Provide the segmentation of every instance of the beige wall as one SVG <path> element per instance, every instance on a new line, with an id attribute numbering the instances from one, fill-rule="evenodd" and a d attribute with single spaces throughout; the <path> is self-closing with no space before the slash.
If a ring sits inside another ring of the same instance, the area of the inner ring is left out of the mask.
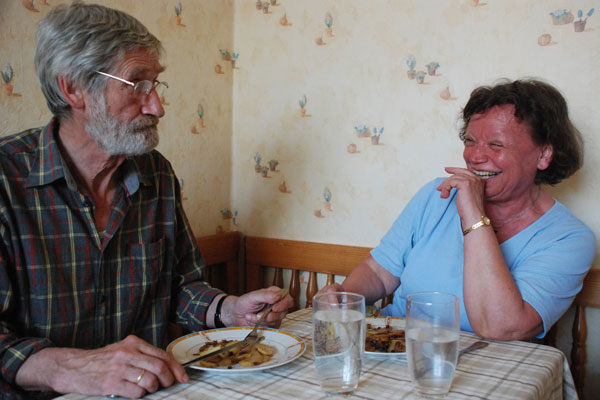
<path id="1" fill-rule="evenodd" d="M 572 117 L 586 140 L 585 168 L 550 191 L 600 235 L 599 184 L 600 113 L 596 112 L 600 80 L 600 13 L 591 15 L 583 32 L 575 32 L 575 23 L 554 24 L 550 12 L 560 9 L 585 12 L 599 4 L 592 0 L 501 1 L 483 0 L 476 7 L 472 0 L 386 1 L 280 0 L 265 13 L 251 0 L 225 1 L 105 0 L 97 2 L 122 9 L 135 15 L 162 40 L 167 50 L 165 80 L 171 85 L 165 96 L 167 114 L 160 124 L 161 142 L 159 148 L 171 161 L 184 182 L 185 208 L 197 236 L 222 230 L 240 230 L 246 234 L 374 247 L 418 187 L 437 176 L 444 176 L 444 166 L 462 166 L 461 145 L 457 137 L 457 115 L 472 89 L 500 78 L 542 77 L 560 88 L 570 104 Z M 43 1 L 32 1 L 38 12 L 27 10 L 19 0 L 0 0 L 0 69 L 9 63 L 14 70 L 13 91 L 21 96 L 8 96 L 5 84 L 0 95 L 0 136 L 45 123 L 50 118 L 33 72 L 33 39 L 36 22 L 50 9 Z M 600 391 L 599 347 L 600 313 L 590 310 L 588 392 Z M 407 77 L 407 56 L 415 55 L 417 72 L 433 61 L 441 64 L 434 75 L 426 75 L 422 85 Z M 355 126 L 384 129 L 377 146 L 370 137 L 359 137 Z M 279 161 L 275 171 L 255 172 L 254 153 L 260 153 L 262 168 L 271 160 Z M 562 346 L 567 347 L 569 315 L 561 322 Z M 235 67 L 218 49 L 240 54 Z M 181 25 L 176 21 L 176 3 L 182 3 Z M 238 214 L 235 219 L 221 216 L 224 208 Z M 203 125 L 197 117 L 198 103 L 204 108 Z M 298 102 L 305 95 L 307 100 L 303 117 Z M 331 32 L 327 32 L 326 15 L 331 15 Z M 324 194 L 327 188 L 332 197 L 327 202 Z M 52 0 L 52 6 L 66 1 Z"/>

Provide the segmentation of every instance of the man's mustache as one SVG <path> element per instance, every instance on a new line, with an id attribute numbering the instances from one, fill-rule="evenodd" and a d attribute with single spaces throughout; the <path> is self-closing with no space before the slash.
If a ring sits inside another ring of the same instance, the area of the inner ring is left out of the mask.
<path id="1" fill-rule="evenodd" d="M 155 116 L 147 115 L 146 116 L 142 116 L 135 120 L 133 124 L 132 123 L 132 128 L 135 130 L 141 130 L 149 128 L 156 128 L 159 122 L 159 118 Z"/>

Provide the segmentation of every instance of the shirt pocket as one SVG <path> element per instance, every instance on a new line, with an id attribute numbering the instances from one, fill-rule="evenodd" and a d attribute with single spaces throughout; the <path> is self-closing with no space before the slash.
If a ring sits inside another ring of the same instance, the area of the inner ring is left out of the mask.
<path id="1" fill-rule="evenodd" d="M 164 271 L 165 257 L 165 240 L 161 239 L 151 243 L 131 243 L 128 247 L 128 261 L 125 273 L 130 275 L 131 279 L 128 288 L 123 288 L 128 292 L 126 296 L 130 298 L 130 304 L 143 308 L 145 306 L 152 303 L 161 290 L 161 284 L 165 283 Z"/>

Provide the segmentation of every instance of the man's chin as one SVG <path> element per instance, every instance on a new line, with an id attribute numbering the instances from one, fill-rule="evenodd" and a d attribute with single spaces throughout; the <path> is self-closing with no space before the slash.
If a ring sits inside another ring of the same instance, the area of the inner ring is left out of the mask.
<path id="1" fill-rule="evenodd" d="M 157 140 L 147 140 L 142 143 L 135 143 L 123 144 L 117 148 L 105 149 L 109 155 L 114 156 L 135 156 L 145 154 L 150 152 L 157 147 L 159 141 Z"/>

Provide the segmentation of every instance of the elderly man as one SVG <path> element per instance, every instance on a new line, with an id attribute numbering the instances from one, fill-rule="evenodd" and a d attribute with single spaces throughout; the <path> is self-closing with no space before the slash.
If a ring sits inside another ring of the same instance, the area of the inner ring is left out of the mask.
<path id="1" fill-rule="evenodd" d="M 183 209 L 178 181 L 169 162 L 153 148 L 158 144 L 157 125 L 164 112 L 155 88 L 165 84 L 157 79 L 164 69 L 160 62 L 163 46 L 137 19 L 114 9 L 76 2 L 69 6 L 56 6 L 41 22 L 37 31 L 35 64 L 41 87 L 54 118 L 45 126 L 1 139 L 0 146 L 0 352 L 3 392 L 30 398 L 35 392 L 66 393 L 75 392 L 92 395 L 116 395 L 134 398 L 188 379 L 184 369 L 162 349 L 167 345 L 167 325 L 173 321 L 191 330 L 255 323 L 264 304 L 275 304 L 266 322 L 277 327 L 293 300 L 288 296 L 281 298 L 275 287 L 230 297 L 202 282 L 203 261 Z"/>

